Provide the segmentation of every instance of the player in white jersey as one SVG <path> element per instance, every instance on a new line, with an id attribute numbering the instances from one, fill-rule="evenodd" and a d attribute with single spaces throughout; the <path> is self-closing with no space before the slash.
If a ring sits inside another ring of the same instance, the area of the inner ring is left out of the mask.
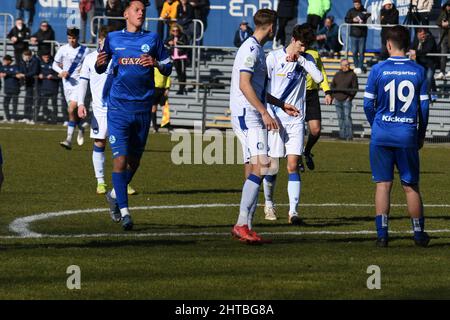
<path id="1" fill-rule="evenodd" d="M 95 70 L 95 66 L 99 52 L 95 51 L 88 54 L 85 58 L 82 66 L 80 75 L 77 95 L 78 115 L 80 119 L 85 119 L 87 115 L 87 110 L 85 104 L 85 100 L 88 83 L 89 82 L 90 89 L 92 97 L 92 108 L 93 114 L 91 120 L 91 126 L 90 137 L 94 139 L 94 144 L 92 158 L 95 175 L 97 182 L 97 194 L 105 194 L 107 190 L 107 186 L 104 179 L 104 171 L 106 139 L 108 135 L 107 124 L 107 107 L 103 99 L 104 94 L 107 94 L 108 87 L 106 84 L 109 70 L 99 75 Z M 106 27 L 100 27 L 98 34 L 98 43 L 99 47 L 103 47 L 103 42 L 108 32 Z M 137 192 L 128 185 L 128 194 L 134 194 Z"/>
<path id="2" fill-rule="evenodd" d="M 267 72 L 263 47 L 265 43 L 273 38 L 276 27 L 276 12 L 269 9 L 259 9 L 254 16 L 255 31 L 252 37 L 246 40 L 237 52 L 233 67 L 230 97 L 230 105 L 232 113 L 234 131 L 240 140 L 246 153 L 247 171 L 248 175 L 243 187 L 238 221 L 232 230 L 232 235 L 239 240 L 250 243 L 262 242 L 262 238 L 251 229 L 253 215 L 256 209 L 258 193 L 264 171 L 262 171 L 271 165 L 267 155 L 267 130 L 278 129 L 278 124 L 269 114 L 264 103 Z M 286 112 L 296 115 L 299 111 L 293 107 L 286 108 Z"/>
<path id="3" fill-rule="evenodd" d="M 77 138 L 78 145 L 82 145 L 84 142 L 84 131 L 76 112 L 78 97 L 78 87 L 81 69 L 84 60 L 90 51 L 86 46 L 80 45 L 78 41 L 79 33 L 79 29 L 75 28 L 67 29 L 68 43 L 60 48 L 57 52 L 52 66 L 53 68 L 63 80 L 64 93 L 68 106 L 69 121 L 67 129 L 67 139 L 59 143 L 60 145 L 68 150 L 72 149 L 72 137 L 76 125 L 78 125 L 79 130 Z"/>
<path id="4" fill-rule="evenodd" d="M 295 106 L 300 112 L 299 116 L 295 117 L 288 114 L 273 103 L 268 105 L 268 109 L 279 123 L 279 130 L 268 132 L 269 156 L 273 159 L 287 157 L 289 209 L 289 223 L 299 225 L 301 221 L 297 212 L 297 207 L 299 202 L 301 186 L 301 180 L 299 172 L 299 163 L 302 154 L 304 137 L 305 103 L 307 80 L 308 73 L 317 84 L 323 81 L 323 75 L 316 65 L 313 57 L 305 52 L 308 45 L 308 30 L 297 24 L 293 29 L 291 42 L 288 47 L 273 51 L 268 54 L 266 61 L 268 72 L 268 93 L 281 101 Z M 276 220 L 273 198 L 273 193 L 277 175 L 266 175 L 264 179 L 265 212 L 267 220 Z"/>

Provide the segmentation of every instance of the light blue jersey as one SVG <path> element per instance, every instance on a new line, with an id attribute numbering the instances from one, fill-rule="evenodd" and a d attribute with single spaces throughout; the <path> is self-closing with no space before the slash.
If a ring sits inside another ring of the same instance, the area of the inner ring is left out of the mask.
<path id="1" fill-rule="evenodd" d="M 429 98 L 427 94 L 427 85 L 425 69 L 415 62 L 405 57 L 392 57 L 374 66 L 369 76 L 364 97 L 364 110 L 372 129 L 371 144 L 375 145 L 406 148 L 413 148 L 418 146 L 418 140 L 424 138 L 428 122 L 429 106 Z"/>

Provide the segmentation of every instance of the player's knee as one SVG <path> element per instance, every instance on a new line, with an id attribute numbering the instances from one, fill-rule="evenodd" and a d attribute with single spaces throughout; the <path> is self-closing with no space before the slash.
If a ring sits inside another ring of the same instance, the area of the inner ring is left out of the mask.
<path id="1" fill-rule="evenodd" d="M 106 140 L 104 139 L 95 139 L 94 141 L 94 145 L 99 148 L 105 148 L 106 146 Z"/>
<path id="2" fill-rule="evenodd" d="M 290 162 L 288 162 L 287 165 L 287 170 L 290 175 L 290 173 L 294 173 L 298 172 L 298 163 Z"/>
<path id="3" fill-rule="evenodd" d="M 113 159 L 113 171 L 116 172 L 122 172 L 126 170 L 127 168 L 127 160 L 125 156 L 120 156 Z"/>
<path id="4" fill-rule="evenodd" d="M 402 185 L 403 189 L 406 194 L 414 193 L 418 193 L 419 191 L 419 187 L 417 183 L 411 184 L 412 183 L 407 183 L 402 181 Z"/>
<path id="5" fill-rule="evenodd" d="M 315 126 L 311 128 L 310 129 L 310 134 L 314 136 L 320 136 L 321 132 L 321 130 L 320 126 Z"/>

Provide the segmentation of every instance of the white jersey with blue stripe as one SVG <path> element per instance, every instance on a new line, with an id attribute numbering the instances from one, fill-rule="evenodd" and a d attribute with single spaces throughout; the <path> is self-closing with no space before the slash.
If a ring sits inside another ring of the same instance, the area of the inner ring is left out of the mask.
<path id="1" fill-rule="evenodd" d="M 307 74 L 310 73 L 314 81 L 319 83 L 323 80 L 323 76 L 321 72 L 317 67 L 314 58 L 310 55 L 304 52 L 296 62 L 286 62 L 287 54 L 285 48 L 277 50 L 273 51 L 268 54 L 266 61 L 268 72 L 268 83 L 267 90 L 271 95 L 284 102 L 295 106 L 300 111 L 300 115 L 296 117 L 288 115 L 280 108 L 275 106 L 269 105 L 272 111 L 280 121 L 284 124 L 303 123 L 305 116 L 305 100 L 307 80 Z"/>
<path id="2" fill-rule="evenodd" d="M 364 97 L 364 110 L 368 120 L 372 127 L 371 140 L 371 144 L 386 146 L 408 148 L 417 147 L 419 138 L 424 139 L 426 128 L 428 122 L 429 104 L 429 98 L 427 92 L 427 85 L 425 69 L 415 62 L 405 57 L 392 57 L 384 61 L 376 64 L 371 71 L 368 80 Z M 419 123 L 419 131 L 417 128 Z"/>
<path id="3" fill-rule="evenodd" d="M 73 71 L 68 79 L 63 79 L 64 86 L 77 86 L 80 75 L 83 62 L 86 56 L 90 53 L 90 49 L 81 45 L 80 45 L 75 48 L 68 44 L 65 44 L 59 48 L 55 56 L 54 61 L 60 66 L 63 71 Z"/>
<path id="4" fill-rule="evenodd" d="M 265 99 L 265 90 L 267 79 L 267 72 L 266 61 L 263 47 L 259 43 L 253 35 L 243 43 L 237 52 L 233 66 L 231 81 L 230 98 L 230 107 L 232 116 L 242 116 L 244 113 L 244 109 L 250 108 L 251 109 L 256 110 L 248 101 L 242 92 L 239 87 L 240 77 L 240 72 L 247 72 L 252 74 L 251 82 L 252 86 L 260 100 L 264 103 Z"/>

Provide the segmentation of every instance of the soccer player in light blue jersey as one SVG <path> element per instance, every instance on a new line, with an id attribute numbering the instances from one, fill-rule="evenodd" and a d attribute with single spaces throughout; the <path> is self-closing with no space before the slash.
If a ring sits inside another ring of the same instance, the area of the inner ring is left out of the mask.
<path id="1" fill-rule="evenodd" d="M 98 73 L 102 73 L 106 71 L 108 64 L 111 60 L 111 73 L 104 90 L 104 97 L 107 109 L 107 125 L 109 133 L 109 140 L 113 155 L 113 169 L 112 178 L 114 189 L 106 194 L 114 221 L 122 221 L 123 230 L 132 230 L 133 224 L 128 207 L 127 186 L 138 168 L 145 147 L 150 125 L 151 110 L 154 92 L 154 68 L 158 69 L 160 73 L 166 76 L 170 75 L 172 68 L 169 56 L 161 40 L 157 34 L 142 29 L 145 17 L 147 1 L 141 0 L 131 0 L 126 2 L 124 16 L 126 20 L 126 29 L 109 33 L 106 38 L 103 47 L 98 55 L 95 68 Z"/>
<path id="2" fill-rule="evenodd" d="M 421 66 L 406 57 L 410 37 L 408 29 L 402 26 L 395 26 L 387 32 L 387 48 L 390 58 L 374 66 L 369 76 L 364 97 L 364 109 L 372 130 L 370 146 L 370 158 L 373 180 L 376 184 L 375 206 L 376 210 L 377 246 L 388 247 L 388 219 L 390 208 L 390 196 L 394 174 L 394 165 L 398 169 L 401 181 L 406 197 L 416 245 L 426 247 L 430 239 L 424 229 L 424 222 L 423 205 L 419 188 L 419 149 L 423 147 L 428 120 L 429 108 L 429 102 L 425 69 Z"/>

